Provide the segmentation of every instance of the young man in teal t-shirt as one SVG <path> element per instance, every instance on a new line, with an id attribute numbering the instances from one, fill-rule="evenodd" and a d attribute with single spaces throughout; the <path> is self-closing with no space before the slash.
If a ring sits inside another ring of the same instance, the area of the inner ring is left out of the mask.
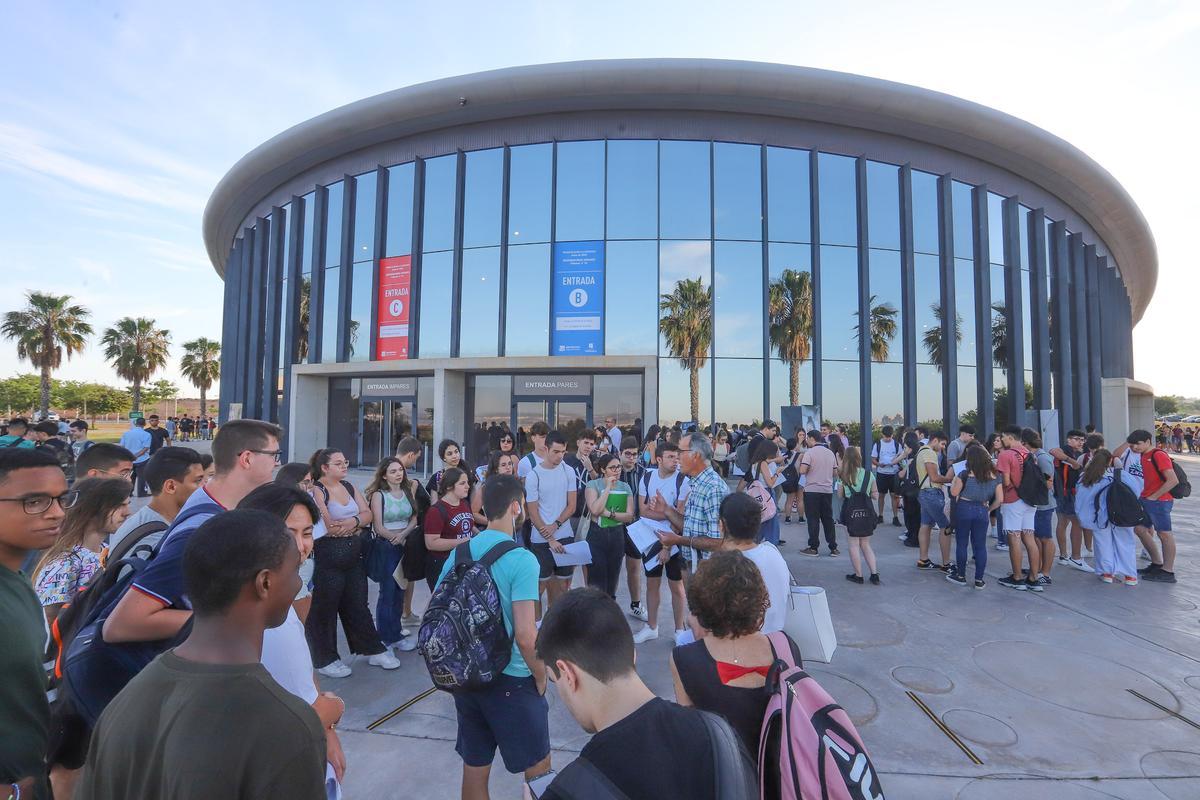
<path id="1" fill-rule="evenodd" d="M 487 798 L 490 771 L 497 747 L 509 773 L 523 772 L 527 780 L 550 770 L 550 761 L 545 667 L 535 654 L 536 635 L 535 607 L 539 594 L 539 566 L 535 555 L 523 548 L 505 554 L 494 563 L 490 571 L 499 593 L 504 622 L 513 642 L 511 660 L 498 679 L 480 690 L 457 692 L 454 696 L 458 725 L 458 743 L 456 749 L 464 763 L 462 793 L 463 798 Z M 483 509 L 489 519 L 488 528 L 470 541 L 471 556 L 479 560 L 495 545 L 512 539 L 524 520 L 524 488 L 520 480 L 508 474 L 490 477 L 483 486 Z M 453 554 L 444 565 L 437 582 L 443 580 L 455 561 Z"/>

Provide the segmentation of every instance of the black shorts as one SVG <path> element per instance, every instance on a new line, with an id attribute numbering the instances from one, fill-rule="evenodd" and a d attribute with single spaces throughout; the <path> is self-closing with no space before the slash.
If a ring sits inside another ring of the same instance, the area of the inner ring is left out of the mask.
<path id="1" fill-rule="evenodd" d="M 641 552 L 637 548 L 627 533 L 624 537 L 624 555 L 628 558 L 636 559 L 640 560 L 642 556 Z"/>
<path id="2" fill-rule="evenodd" d="M 547 580 L 552 577 L 569 578 L 573 575 L 575 567 L 571 566 L 560 567 L 555 563 L 549 544 L 532 543 L 529 548 L 538 560 L 539 566 L 539 580 Z M 559 543 L 565 545 L 575 542 L 575 536 L 556 539 Z"/>
<path id="3" fill-rule="evenodd" d="M 665 567 L 668 580 L 673 581 L 681 581 L 683 578 L 685 563 L 682 553 L 677 553 L 668 560 Z M 646 576 L 652 578 L 662 578 L 664 567 L 661 563 L 652 570 L 646 571 Z"/>
<path id="4" fill-rule="evenodd" d="M 884 474 L 876 473 L 876 484 L 878 492 L 881 497 L 886 494 L 890 493 L 896 495 L 896 487 L 898 476 L 897 474 Z"/>

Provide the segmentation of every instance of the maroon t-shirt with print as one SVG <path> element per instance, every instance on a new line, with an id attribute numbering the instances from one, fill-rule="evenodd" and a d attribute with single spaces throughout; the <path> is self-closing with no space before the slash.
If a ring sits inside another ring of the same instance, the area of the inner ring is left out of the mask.
<path id="1" fill-rule="evenodd" d="M 440 499 L 437 504 L 426 512 L 424 531 L 425 535 L 437 535 L 441 538 L 453 540 L 465 535 L 472 535 L 474 528 L 474 519 L 469 506 L 465 501 L 457 505 L 452 506 Z"/>

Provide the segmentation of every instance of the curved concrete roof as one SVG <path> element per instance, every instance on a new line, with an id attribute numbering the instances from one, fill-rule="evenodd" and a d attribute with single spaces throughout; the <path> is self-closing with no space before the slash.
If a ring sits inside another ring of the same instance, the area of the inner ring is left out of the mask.
<path id="1" fill-rule="evenodd" d="M 244 156 L 218 183 L 205 209 L 203 227 L 206 248 L 218 273 L 246 214 L 287 180 L 326 161 L 368 146 L 445 128 L 537 114 L 622 109 L 691 110 L 757 114 L 860 128 L 927 142 L 996 165 L 1038 185 L 1071 207 L 1097 232 L 1120 267 L 1131 296 L 1134 321 L 1139 320 L 1154 291 L 1157 275 L 1157 249 L 1147 222 L 1128 193 L 1106 170 L 1070 143 L 1017 118 L 953 96 L 878 79 L 811 68 L 753 62 L 694 59 L 635 59 L 572 62 L 510 68 L 433 81 L 388 92 L 343 106 L 284 131 Z"/>

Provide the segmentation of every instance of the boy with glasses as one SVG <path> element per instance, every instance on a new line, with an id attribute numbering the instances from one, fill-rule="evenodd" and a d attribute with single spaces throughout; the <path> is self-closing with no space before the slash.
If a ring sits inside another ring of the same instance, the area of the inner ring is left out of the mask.
<path id="1" fill-rule="evenodd" d="M 46 692 L 46 673 L 42 663 L 47 639 L 45 618 L 28 577 L 19 570 L 29 553 L 49 548 L 58 537 L 65 509 L 73 505 L 76 495 L 68 492 L 66 480 L 54 456 L 28 448 L 0 449 L 0 676 L 0 788 L 1 793 L 7 788 L 10 796 L 49 797 L 46 760 L 49 739 L 50 715 Z"/>

